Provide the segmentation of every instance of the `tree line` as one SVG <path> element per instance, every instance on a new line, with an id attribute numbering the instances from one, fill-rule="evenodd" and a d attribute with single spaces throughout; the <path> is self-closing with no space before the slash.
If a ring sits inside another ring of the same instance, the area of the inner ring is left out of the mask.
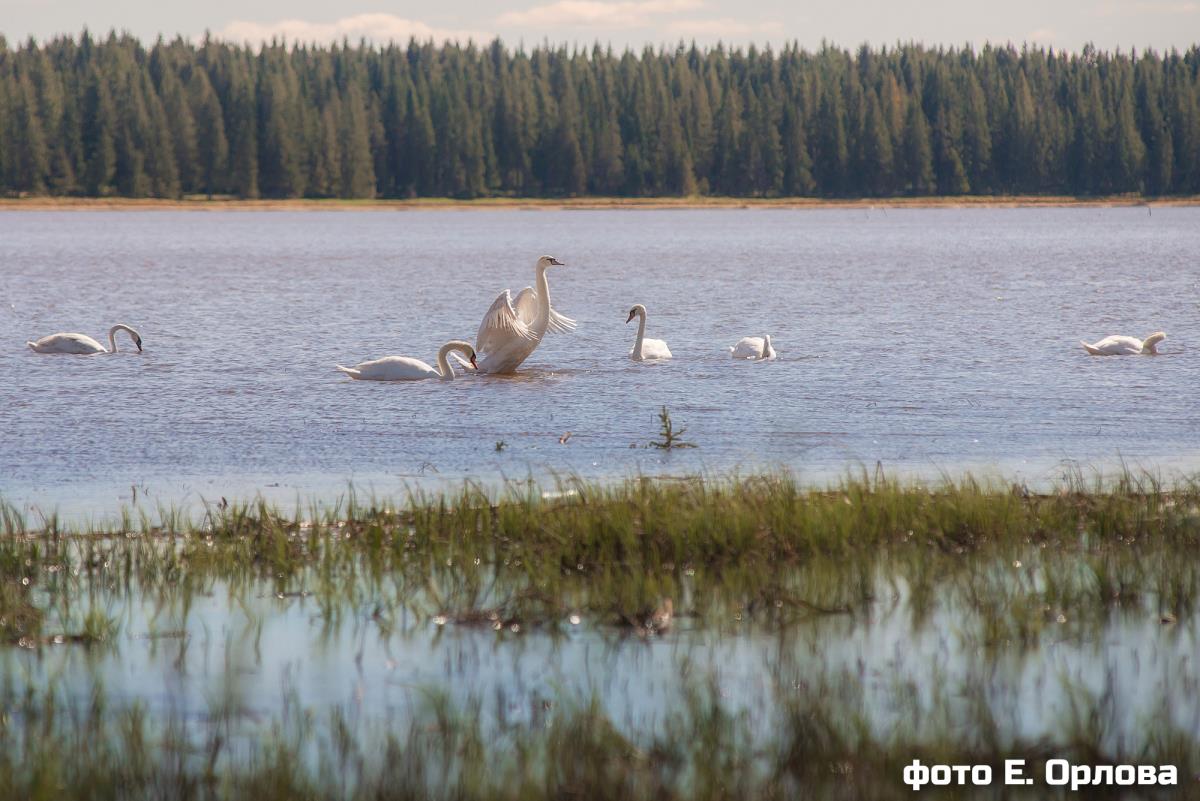
<path id="1" fill-rule="evenodd" d="M 272 43 L 255 49 L 214 40 L 158 42 L 149 48 L 130 36 L 84 34 L 14 47 L 0 37 L 0 193 L 167 198 L 198 194 L 274 198 L 657 196 L 679 195 L 877 197 L 898 195 L 1200 193 L 1200 47 L 1180 52 L 1056 52 L 1035 47 L 930 48 L 915 44 L 850 51 L 826 45 L 812 53 L 792 44 L 780 50 L 688 47 L 615 53 L 610 47 L 507 49 L 502 43 L 302 46 Z"/>

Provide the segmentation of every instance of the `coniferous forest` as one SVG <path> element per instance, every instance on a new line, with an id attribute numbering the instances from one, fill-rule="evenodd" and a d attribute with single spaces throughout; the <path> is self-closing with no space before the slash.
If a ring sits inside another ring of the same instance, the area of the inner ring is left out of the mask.
<path id="1" fill-rule="evenodd" d="M 235 46 L 215 41 L 144 44 L 128 36 L 86 34 L 14 47 L 0 38 L 0 195 L 171 197 L 197 194 L 271 198 L 666 196 L 696 195 L 857 197 L 1017 194 L 1091 195 L 1134 192 L 1155 195 L 1200 193 L 1200 47 L 1179 52 L 1058 53 L 1032 47 L 835 49 L 680 48 L 617 53 L 608 48 L 507 50 L 499 41 L 486 45 Z"/>

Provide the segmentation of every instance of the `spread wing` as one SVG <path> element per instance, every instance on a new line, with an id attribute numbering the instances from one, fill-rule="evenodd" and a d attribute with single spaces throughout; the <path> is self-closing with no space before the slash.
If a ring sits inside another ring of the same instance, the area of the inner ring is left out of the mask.
<path id="1" fill-rule="evenodd" d="M 514 305 L 518 315 L 527 326 L 531 326 L 536 316 L 538 296 L 535 289 L 526 286 L 518 295 Z M 551 307 L 547 329 L 561 334 L 574 331 L 576 327 L 576 321 L 557 312 Z"/>
<path id="2" fill-rule="evenodd" d="M 518 316 L 527 326 L 531 326 L 536 316 L 537 310 L 537 295 L 536 290 L 531 287 L 525 287 L 518 294 L 514 303 L 514 307 Z"/>
<path id="3" fill-rule="evenodd" d="M 549 330 L 561 333 L 567 333 L 575 330 L 576 326 L 576 321 L 561 314 L 551 308 L 548 326 Z"/>
<path id="4" fill-rule="evenodd" d="M 527 324 L 521 319 L 513 305 L 510 293 L 506 288 L 496 299 L 485 315 L 477 332 L 476 349 L 482 353 L 493 353 L 513 338 L 528 339 L 534 338 Z"/>

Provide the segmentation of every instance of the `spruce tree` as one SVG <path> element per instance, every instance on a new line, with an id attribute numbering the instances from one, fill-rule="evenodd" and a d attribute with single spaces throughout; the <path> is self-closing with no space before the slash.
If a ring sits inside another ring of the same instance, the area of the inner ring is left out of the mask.
<path id="1" fill-rule="evenodd" d="M 91 196 L 103 196 L 112 193 L 116 162 L 116 155 L 114 139 L 114 129 L 116 125 L 116 113 L 107 84 L 96 67 L 89 67 L 83 99 L 83 116 L 81 129 L 82 153 L 84 160 L 84 191 Z"/>
<path id="2" fill-rule="evenodd" d="M 195 69 L 188 80 L 188 100 L 196 128 L 196 189 L 204 192 L 210 199 L 217 191 L 226 191 L 228 145 L 223 111 L 204 70 Z"/>
<path id="3" fill-rule="evenodd" d="M 934 188 L 934 177 L 929 127 L 924 113 L 919 103 L 914 100 L 910 100 L 906 117 L 904 136 L 904 180 L 908 193 L 915 195 L 923 195 L 931 193 Z"/>

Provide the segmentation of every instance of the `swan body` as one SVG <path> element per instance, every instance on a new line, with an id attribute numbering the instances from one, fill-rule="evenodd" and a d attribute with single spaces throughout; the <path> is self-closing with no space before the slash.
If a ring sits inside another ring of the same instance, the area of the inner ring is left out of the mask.
<path id="1" fill-rule="evenodd" d="M 1089 344 L 1085 342 L 1080 343 L 1090 355 L 1099 356 L 1124 355 L 1157 355 L 1157 344 L 1167 338 L 1163 332 L 1155 332 L 1144 340 L 1128 336 L 1109 336 L 1093 344 Z"/>
<path id="2" fill-rule="evenodd" d="M 480 356 L 476 369 L 482 373 L 512 373 L 534 351 L 548 330 L 562 332 L 574 330 L 576 322 L 552 310 L 546 271 L 550 266 L 565 266 L 553 256 L 542 256 L 535 265 L 536 288 L 528 287 L 522 290 L 514 301 L 507 288 L 498 296 L 485 315 L 477 333 L 475 347 Z"/>
<path id="3" fill-rule="evenodd" d="M 139 352 L 142 352 L 142 339 L 136 330 L 126 324 L 115 324 L 108 332 L 109 348 L 105 348 L 100 342 L 89 336 L 78 333 L 59 333 L 43 337 L 35 341 L 25 343 L 35 352 L 45 354 L 61 354 L 92 355 L 114 353 L 118 351 L 115 337 L 116 331 L 125 331 L 130 335 Z"/>
<path id="4" fill-rule="evenodd" d="M 770 334 L 763 337 L 744 337 L 729 349 L 732 358 L 737 359 L 768 360 L 776 358 L 777 354 L 772 346 Z"/>
<path id="5" fill-rule="evenodd" d="M 452 350 L 464 353 L 473 367 L 476 357 L 474 348 L 467 342 L 459 340 L 453 340 L 442 346 L 437 355 L 437 369 L 420 360 L 402 356 L 390 356 L 360 363 L 351 369 L 337 364 L 336 369 L 358 380 L 393 381 L 401 381 L 431 379 L 454 380 L 454 371 L 447 357 Z"/>
<path id="6" fill-rule="evenodd" d="M 631 308 L 626 323 L 630 322 L 636 317 L 640 318 L 637 336 L 633 347 L 630 353 L 630 358 L 636 361 L 672 359 L 672 355 L 665 341 L 645 337 L 646 317 L 647 313 L 644 305 L 637 304 Z"/>

